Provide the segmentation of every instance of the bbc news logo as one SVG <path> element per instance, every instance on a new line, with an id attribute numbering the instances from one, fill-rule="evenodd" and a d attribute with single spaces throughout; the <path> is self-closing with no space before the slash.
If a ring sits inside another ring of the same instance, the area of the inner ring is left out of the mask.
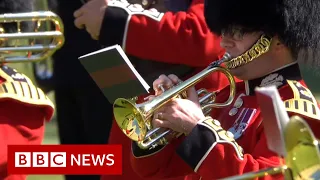
<path id="1" fill-rule="evenodd" d="M 15 152 L 15 167 L 66 167 L 67 157 L 67 153 L 63 152 L 49 152 L 51 153 L 45 152 Z M 76 155 L 72 154 L 70 155 L 71 159 L 70 165 L 73 166 L 102 166 L 104 165 L 109 166 L 113 166 L 114 164 L 114 154 L 104 154 L 100 155 L 92 154 L 80 154 Z"/>
<path id="2" fill-rule="evenodd" d="M 19 152 L 15 152 L 15 167 L 66 167 L 66 153 L 64 152 Z"/>
<path id="3" fill-rule="evenodd" d="M 8 173 L 13 174 L 94 174 L 117 175 L 122 174 L 122 149 L 121 145 L 31 145 L 27 146 L 23 145 L 10 145 L 8 148 Z"/>

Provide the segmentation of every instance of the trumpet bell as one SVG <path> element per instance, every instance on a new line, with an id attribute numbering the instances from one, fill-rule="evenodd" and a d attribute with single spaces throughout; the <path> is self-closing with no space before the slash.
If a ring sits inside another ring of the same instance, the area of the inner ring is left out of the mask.
<path id="1" fill-rule="evenodd" d="M 320 161 L 319 144 L 307 123 L 299 116 L 293 116 L 290 120 L 290 122 L 286 128 L 284 134 L 286 146 L 287 155 L 286 160 L 286 164 L 289 168 L 292 179 L 298 180 L 307 179 L 313 180 L 320 179 Z"/>
<path id="2" fill-rule="evenodd" d="M 115 100 L 113 107 L 114 116 L 117 123 L 120 128 L 127 137 L 134 141 L 141 141 L 146 136 L 147 132 L 147 126 L 142 115 L 143 114 L 139 108 L 134 101 L 130 99 L 119 98 Z"/>

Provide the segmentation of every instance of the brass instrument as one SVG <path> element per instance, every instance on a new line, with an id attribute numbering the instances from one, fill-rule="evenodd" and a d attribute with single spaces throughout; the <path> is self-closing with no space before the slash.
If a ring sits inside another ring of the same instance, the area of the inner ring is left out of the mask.
<path id="1" fill-rule="evenodd" d="M 230 92 L 228 100 L 223 103 L 215 103 L 215 93 L 206 91 L 205 89 L 201 89 L 198 91 L 198 95 L 202 95 L 200 98 L 200 104 L 205 114 L 209 113 L 212 108 L 222 108 L 231 104 L 235 96 L 235 82 L 234 78 L 227 69 L 219 66 L 232 58 L 227 52 L 223 57 L 223 58 L 211 64 L 202 71 L 183 82 L 169 89 L 159 96 L 145 103 L 137 104 L 131 99 L 118 98 L 114 103 L 113 109 L 115 118 L 118 125 L 127 137 L 128 137 L 132 140 L 137 142 L 140 148 L 145 149 L 149 148 L 158 144 L 167 144 L 166 136 L 173 131 L 162 128 L 152 128 L 151 123 L 154 112 L 171 100 L 171 99 L 183 96 L 183 93 L 189 88 L 195 85 L 210 74 L 217 71 L 223 73 L 227 77 L 230 84 Z"/>
<path id="2" fill-rule="evenodd" d="M 270 175 L 283 174 L 285 180 L 315 180 L 320 179 L 320 155 L 319 150 L 320 146 L 319 142 L 315 137 L 307 123 L 299 116 L 292 116 L 287 126 L 284 130 L 285 144 L 287 155 L 285 158 L 285 165 L 277 167 L 265 169 L 255 172 L 246 173 L 242 175 L 225 178 L 220 180 L 236 180 L 253 179 Z"/>
<path id="3" fill-rule="evenodd" d="M 1 27 L 0 30 L 0 63 L 8 63 L 31 62 L 40 61 L 45 59 L 49 57 L 64 44 L 65 39 L 63 34 L 64 30 L 63 24 L 61 19 L 55 13 L 48 11 L 40 11 L 36 12 L 14 13 L 0 14 L 0 24 L 11 23 L 17 23 L 17 32 L 11 33 L 5 32 L 5 29 Z M 36 26 L 33 32 L 22 32 L 21 28 L 21 24 L 25 22 L 35 22 Z M 55 26 L 53 31 L 43 31 L 39 32 L 40 27 L 42 22 L 51 21 L 54 26 Z M 43 43 L 36 43 L 40 40 L 50 40 L 50 43 L 47 44 Z"/>

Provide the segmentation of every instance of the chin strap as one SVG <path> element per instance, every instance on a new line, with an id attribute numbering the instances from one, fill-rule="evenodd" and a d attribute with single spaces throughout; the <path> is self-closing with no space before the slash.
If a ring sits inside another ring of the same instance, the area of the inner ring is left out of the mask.
<path id="1" fill-rule="evenodd" d="M 272 38 L 270 38 L 264 35 L 261 36 L 261 37 L 251 48 L 241 55 L 227 62 L 225 62 L 226 67 L 229 69 L 233 69 L 239 67 L 248 63 L 252 61 L 268 51 L 271 43 Z"/>

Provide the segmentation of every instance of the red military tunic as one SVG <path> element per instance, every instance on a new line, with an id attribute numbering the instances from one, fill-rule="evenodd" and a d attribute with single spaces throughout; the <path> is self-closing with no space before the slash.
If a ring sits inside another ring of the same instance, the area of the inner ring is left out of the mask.
<path id="1" fill-rule="evenodd" d="M 316 136 L 320 138 L 320 113 L 317 102 L 308 89 L 303 81 L 299 72 L 299 67 L 296 63 L 291 65 L 258 79 L 237 83 L 236 97 L 234 101 L 229 107 L 222 109 L 215 109 L 212 114 L 213 118 L 219 121 L 223 130 L 216 131 L 214 127 L 216 123 L 212 120 L 199 122 L 198 124 L 187 137 L 182 137 L 173 141 L 168 146 L 159 146 L 151 150 L 141 150 L 133 143 L 132 148 L 133 154 L 131 158 L 133 168 L 140 176 L 148 178 L 165 178 L 186 175 L 186 179 L 198 179 L 202 178 L 202 180 L 217 179 L 241 174 L 279 165 L 281 160 L 278 155 L 269 150 L 268 148 L 260 111 L 254 92 L 255 87 L 273 85 L 277 86 L 281 97 L 289 114 L 297 114 L 304 117 L 311 127 Z M 286 103 L 294 99 L 299 101 L 308 100 L 312 106 L 305 112 L 302 106 L 296 107 L 290 103 Z M 218 94 L 217 101 L 223 102 L 228 98 L 229 92 L 228 87 Z M 263 179 L 283 179 L 281 175 L 266 178 Z M 230 136 L 225 136 L 225 129 L 234 135 L 234 139 Z M 301 92 L 309 95 L 306 99 Z"/>
<path id="2" fill-rule="evenodd" d="M 180 11 L 176 13 L 170 12 L 163 13 L 159 12 L 152 12 L 147 10 L 135 8 L 134 6 L 129 4 L 124 1 L 114 0 L 109 3 L 103 22 L 99 39 L 100 43 L 107 46 L 115 44 L 119 44 L 125 50 L 126 54 L 145 59 L 172 64 L 181 64 L 193 67 L 198 68 L 195 73 L 206 67 L 209 63 L 222 57 L 224 50 L 220 46 L 220 37 L 213 35 L 207 27 L 203 14 L 204 4 L 204 0 L 192 0 L 189 8 L 185 11 Z M 131 141 L 123 133 L 119 128 L 115 121 L 113 120 L 112 128 L 110 134 L 108 144 L 122 144 L 123 148 L 123 176 L 102 176 L 102 180 L 118 179 L 122 180 L 131 179 L 137 179 L 141 178 L 133 172 L 129 161 L 130 157 Z M 214 73 L 199 84 L 199 87 L 210 87 L 214 89 L 221 89 L 228 85 L 227 80 L 221 73 Z M 142 100 L 143 96 L 138 99 Z"/>
<path id="3" fill-rule="evenodd" d="M 170 12 L 155 12 L 136 7 L 122 0 L 113 0 L 108 3 L 99 38 L 100 44 L 107 46 L 118 44 L 124 49 L 126 53 L 143 59 L 151 59 L 155 61 L 177 64 L 183 64 L 195 67 L 204 67 L 217 58 L 224 51 L 220 46 L 220 37 L 213 35 L 209 30 L 205 21 L 204 14 L 204 0 L 192 0 L 189 8 L 185 11 L 180 11 L 176 13 Z"/>
<path id="4" fill-rule="evenodd" d="M 127 136 L 123 134 L 123 132 L 119 127 L 115 121 L 114 119 L 113 122 L 110 134 L 108 143 L 111 144 L 120 144 L 122 145 L 123 157 L 123 172 L 121 176 L 109 176 L 105 175 L 101 176 L 101 180 L 107 180 L 114 179 L 125 180 L 129 178 L 136 179 L 134 180 L 143 179 L 140 177 L 134 172 L 132 168 L 130 163 L 131 149 L 131 141 Z M 218 90 L 223 88 L 227 83 L 227 79 L 224 77 L 222 77 L 214 75 L 215 76 L 210 77 L 197 85 L 196 89 L 199 89 L 197 87 L 210 87 L 211 84 L 210 81 L 214 83 L 215 82 L 219 82 L 215 84 L 221 86 L 218 88 L 214 88 L 214 90 Z M 146 97 L 149 95 L 144 95 L 139 97 L 137 103 L 141 103 L 144 101 L 144 97 Z M 170 179 L 171 180 L 183 180 L 185 176 L 182 176 L 177 178 L 177 177 Z M 216 76 L 215 78 L 213 77 Z M 238 81 L 240 80 L 235 80 Z"/>
<path id="5" fill-rule="evenodd" d="M 16 144 L 19 145 L 30 145 L 41 144 L 44 136 L 44 126 L 45 120 L 49 120 L 52 118 L 54 111 L 54 106 L 45 94 L 30 81 L 30 79 L 25 76 L 6 66 L 1 66 L 0 69 L 0 142 L 0 179 L 5 180 L 21 180 L 26 178 L 26 175 L 11 175 L 7 174 L 7 146 Z"/>

